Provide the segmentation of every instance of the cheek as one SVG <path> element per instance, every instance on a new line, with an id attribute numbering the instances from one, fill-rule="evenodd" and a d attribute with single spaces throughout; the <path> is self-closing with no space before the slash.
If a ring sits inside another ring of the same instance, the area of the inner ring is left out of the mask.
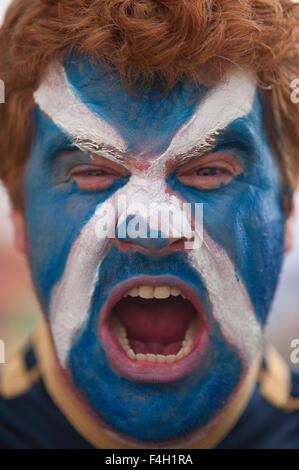
<path id="1" fill-rule="evenodd" d="M 27 193 L 27 207 L 26 212 L 30 262 L 35 283 L 44 308 L 47 312 L 50 299 L 50 295 L 53 288 L 62 275 L 72 246 L 80 232 L 83 225 L 84 220 L 88 214 L 87 208 L 81 206 L 81 211 L 78 210 L 78 206 L 73 207 L 72 201 L 70 205 L 65 198 L 49 192 L 47 195 L 35 194 L 35 190 Z M 34 205 L 34 200 L 39 202 Z"/>
<path id="2" fill-rule="evenodd" d="M 42 168 L 39 161 L 33 156 L 29 162 L 26 172 L 25 184 L 26 202 L 26 228 L 29 257 L 34 283 L 44 310 L 48 314 L 52 290 L 63 274 L 73 245 L 79 236 L 83 228 L 95 212 L 98 206 L 111 197 L 118 188 L 125 184 L 126 180 L 118 180 L 106 192 L 88 193 L 80 190 L 74 182 L 68 185 L 51 186 L 51 179 L 47 172 Z M 89 250 L 87 244 L 83 249 Z"/>
<path id="3" fill-rule="evenodd" d="M 279 185 L 275 186 L 275 179 L 272 187 L 263 188 L 237 180 L 227 187 L 219 191 L 201 192 L 189 187 L 185 187 L 172 176 L 168 181 L 170 189 L 188 202 L 195 203 L 203 203 L 203 225 L 206 232 L 227 255 L 235 267 L 234 277 L 242 281 L 247 290 L 259 321 L 264 325 L 269 310 L 281 268 L 283 251 L 284 227 L 284 222 L 278 190 Z"/>

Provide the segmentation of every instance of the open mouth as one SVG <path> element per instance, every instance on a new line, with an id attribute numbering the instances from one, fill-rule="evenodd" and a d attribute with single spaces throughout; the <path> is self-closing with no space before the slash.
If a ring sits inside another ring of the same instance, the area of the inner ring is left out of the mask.
<path id="1" fill-rule="evenodd" d="M 116 292 L 112 292 L 100 316 L 100 332 L 101 340 L 111 366 L 116 372 L 133 380 L 161 382 L 175 380 L 193 372 L 198 366 L 203 354 L 208 334 L 208 324 L 202 303 L 193 290 L 177 279 L 170 283 L 157 277 L 148 279 L 143 283 L 138 277 L 138 284 L 132 280 L 116 287 Z"/>

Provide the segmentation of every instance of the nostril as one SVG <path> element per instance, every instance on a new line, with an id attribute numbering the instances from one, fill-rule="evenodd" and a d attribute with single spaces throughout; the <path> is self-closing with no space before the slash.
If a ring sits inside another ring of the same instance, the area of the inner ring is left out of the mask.
<path id="1" fill-rule="evenodd" d="M 169 242 L 169 246 L 170 246 L 172 250 L 176 251 L 177 250 L 185 250 L 189 248 L 190 249 L 188 244 L 192 243 L 193 239 L 188 239 L 184 237 L 176 239 L 170 239 Z"/>
<path id="2" fill-rule="evenodd" d="M 155 238 L 144 238 L 138 237 L 131 239 L 118 239 L 118 241 L 122 250 L 130 250 L 134 249 L 136 250 L 140 250 L 146 253 L 154 254 L 154 253 L 160 256 L 170 251 L 186 251 L 185 243 L 191 240 L 183 239 Z"/>
<path id="3" fill-rule="evenodd" d="M 142 249 L 151 253 L 159 251 L 159 255 L 162 251 L 175 250 L 184 250 L 184 245 L 187 240 L 185 237 L 169 237 L 169 234 L 157 229 L 152 228 L 146 219 L 138 215 L 131 215 L 117 225 L 115 234 L 118 243 L 120 243 L 122 249 L 132 249 L 135 245 L 135 249 Z"/>

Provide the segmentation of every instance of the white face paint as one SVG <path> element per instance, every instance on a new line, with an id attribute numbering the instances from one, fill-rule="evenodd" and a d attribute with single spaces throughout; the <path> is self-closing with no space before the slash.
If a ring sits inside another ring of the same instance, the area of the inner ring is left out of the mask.
<path id="1" fill-rule="evenodd" d="M 156 203 L 159 207 L 162 203 L 174 208 L 177 212 L 182 210 L 182 201 L 167 192 L 165 181 L 165 164 L 176 155 L 184 154 L 196 147 L 204 149 L 209 139 L 237 119 L 247 115 L 252 110 L 255 88 L 252 76 L 241 72 L 235 72 L 229 76 L 226 82 L 209 91 L 188 123 L 179 130 L 172 140 L 167 150 L 153 161 L 149 169 L 143 172 L 135 170 L 126 186 L 117 191 L 107 202 L 116 207 L 119 196 L 124 196 L 128 206 L 137 202 L 145 204 Z M 237 349 L 244 363 L 248 368 L 258 351 L 261 337 L 261 328 L 245 288 L 241 281 L 236 279 L 234 266 L 224 250 L 218 246 L 205 231 L 201 249 L 193 250 L 190 256 L 192 265 L 200 274 L 206 286 L 213 311 L 214 318 L 220 326 L 224 338 Z M 109 242 L 108 238 L 100 239 L 96 236 L 97 213 L 95 213 L 84 227 L 72 247 L 62 278 L 53 290 L 50 311 L 50 323 L 60 363 L 65 369 L 73 339 L 88 318 L 91 301 L 104 253 Z M 77 101 L 68 83 L 64 71 L 60 67 L 51 69 L 49 75 L 34 95 L 37 105 L 64 131 L 74 137 L 74 143 L 89 140 L 97 145 L 113 146 L 120 152 L 126 152 L 125 144 L 122 139 L 112 127 L 93 114 L 83 103 Z M 114 232 L 117 221 L 111 216 L 110 229 Z M 202 227 L 196 226 L 197 235 L 202 232 Z M 120 212 L 119 219 L 124 215 Z"/>
<path id="2" fill-rule="evenodd" d="M 261 337 L 261 328 L 257 319 L 246 290 L 241 281 L 236 280 L 235 267 L 223 250 L 216 245 L 205 231 L 202 245 L 200 249 L 193 250 L 191 254 L 192 265 L 200 274 L 206 286 L 212 307 L 215 320 L 219 323 L 224 338 L 235 347 L 246 365 L 250 365 L 259 348 Z M 86 225 L 72 248 L 62 280 L 58 284 L 53 292 L 51 306 L 50 321 L 54 339 L 60 361 L 63 367 L 67 367 L 67 357 L 74 337 L 88 316 L 91 301 L 104 251 L 109 239 L 98 239 L 96 235 L 97 214 L 95 214 Z M 148 193 L 153 186 L 153 182 L 148 181 L 141 194 L 138 176 L 130 181 L 126 187 L 119 190 L 106 202 L 115 206 L 115 213 L 118 205 L 118 198 L 125 196 L 128 207 L 136 201 L 136 188 L 139 201 L 147 200 Z M 160 193 L 155 195 L 154 202 L 158 204 L 167 204 L 170 210 L 173 205 L 178 213 L 181 209 L 181 201 L 174 196 L 166 193 L 166 186 L 156 180 L 155 184 L 160 187 Z M 108 230 L 115 231 L 115 220 L 112 216 Z M 202 233 L 202 228 L 197 226 L 196 233 Z M 174 222 L 174 230 L 180 231 L 180 226 L 176 227 Z M 123 212 L 118 215 L 123 218 Z M 187 217 L 185 212 L 182 216 Z M 169 231 L 173 230 L 172 226 Z"/>
<path id="3" fill-rule="evenodd" d="M 155 160 L 155 166 L 159 166 L 175 155 L 184 155 L 194 148 L 204 151 L 209 145 L 209 140 L 234 121 L 247 115 L 251 110 L 253 105 L 255 90 L 255 83 L 252 75 L 237 71 L 229 76 L 225 82 L 208 91 L 207 94 L 200 103 L 192 118 L 180 129 L 174 137 L 167 150 Z"/>
<path id="4" fill-rule="evenodd" d="M 151 173 L 161 174 L 165 167 L 165 163 L 170 159 L 178 155 L 183 155 L 196 147 L 199 150 L 205 150 L 209 140 L 235 120 L 246 116 L 252 109 L 255 91 L 255 84 L 252 74 L 237 71 L 228 76 L 227 80 L 209 91 L 199 105 L 192 118 L 184 125 L 179 130 L 173 138 L 167 150 L 155 159 L 151 167 Z M 67 79 L 64 69 L 58 64 L 49 69 L 47 79 L 43 81 L 38 89 L 34 94 L 35 101 L 46 115 L 65 132 L 74 138 L 74 144 L 88 141 L 91 145 L 90 150 L 87 143 L 83 147 L 96 153 L 95 149 L 102 146 L 113 147 L 120 152 L 126 152 L 126 144 L 115 129 L 90 111 L 82 102 L 78 101 Z M 108 153 L 105 157 L 117 161 Z"/>
<path id="5" fill-rule="evenodd" d="M 39 106 L 51 120 L 67 133 L 74 138 L 74 143 L 79 143 L 85 141 L 92 143 L 115 147 L 120 151 L 125 151 L 126 147 L 124 141 L 113 128 L 103 120 L 96 116 L 82 103 L 76 97 L 71 87 L 68 83 L 65 71 L 61 65 L 57 65 L 54 67 L 50 67 L 48 73 L 47 78 L 43 81 L 38 89 L 34 94 L 35 101 Z"/>

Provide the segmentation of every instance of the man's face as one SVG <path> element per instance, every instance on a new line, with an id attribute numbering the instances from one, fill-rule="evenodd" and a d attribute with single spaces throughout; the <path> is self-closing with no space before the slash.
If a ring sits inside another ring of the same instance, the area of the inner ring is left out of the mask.
<path id="1" fill-rule="evenodd" d="M 60 364 L 81 396 L 107 425 L 118 433 L 146 442 L 172 441 L 202 431 L 223 412 L 239 390 L 260 347 L 261 336 L 276 286 L 282 260 L 284 226 L 278 170 L 265 132 L 261 99 L 251 74 L 233 71 L 224 83 L 208 89 L 190 82 L 179 83 L 169 94 L 160 95 L 154 88 L 134 97 L 125 90 L 118 75 L 101 67 L 91 67 L 86 57 L 81 56 L 51 68 L 47 77 L 36 93 L 36 137 L 25 174 L 26 228 L 32 274 L 38 295 L 49 322 Z M 183 220 L 190 220 L 192 232 L 187 238 L 181 229 Z"/>

